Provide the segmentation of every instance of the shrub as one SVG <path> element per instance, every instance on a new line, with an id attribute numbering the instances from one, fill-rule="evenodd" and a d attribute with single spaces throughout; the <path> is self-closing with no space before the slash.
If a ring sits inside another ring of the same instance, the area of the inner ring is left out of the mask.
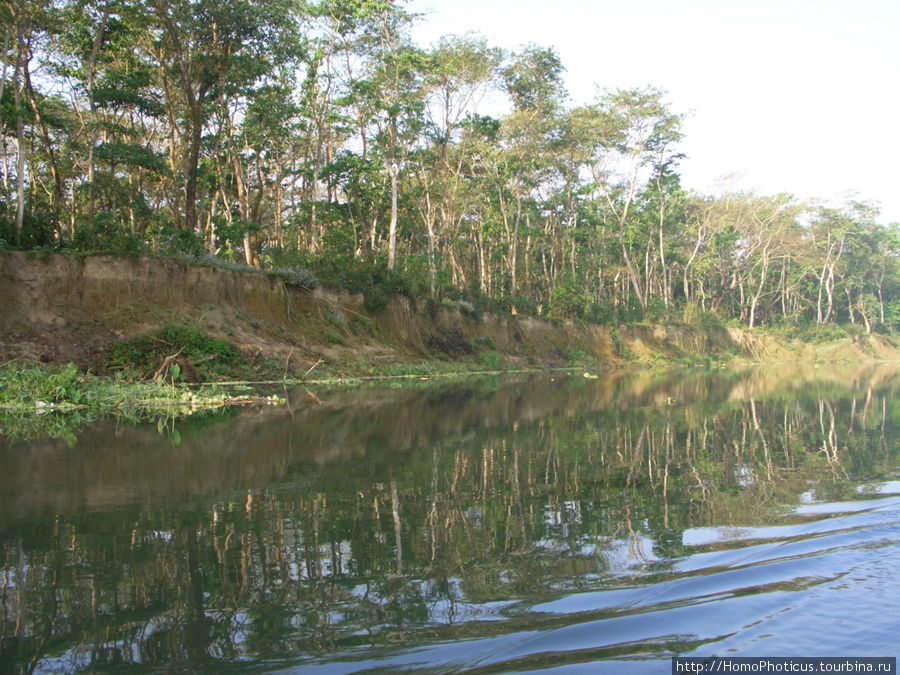
<path id="1" fill-rule="evenodd" d="M 409 269 L 388 270 L 386 260 L 380 259 L 363 261 L 349 253 L 317 256 L 304 251 L 271 251 L 267 262 L 273 267 L 273 273 L 277 274 L 289 285 L 300 285 L 305 288 L 312 288 L 319 283 L 327 283 L 364 295 L 364 305 L 367 310 L 374 313 L 384 309 L 392 296 L 399 295 L 415 298 L 425 297 L 428 293 L 427 275 L 422 276 L 422 266 L 414 259 L 405 260 Z"/>
<path id="2" fill-rule="evenodd" d="M 601 302 L 603 303 L 593 302 L 588 306 L 585 316 L 586 321 L 597 324 L 611 326 L 616 325 L 619 321 L 619 315 L 613 303 L 608 301 Z"/>
<path id="3" fill-rule="evenodd" d="M 198 258 L 206 254 L 206 245 L 201 236 L 193 231 L 182 229 L 172 224 L 167 224 L 160 228 L 158 242 L 161 249 L 171 254 L 186 254 L 195 258 Z"/>
<path id="4" fill-rule="evenodd" d="M 515 309 L 516 314 L 528 316 L 537 316 L 537 307 L 533 300 L 528 296 L 509 296 L 504 298 L 502 302 L 506 309 L 510 313 Z"/>
<path id="5" fill-rule="evenodd" d="M 339 334 L 333 331 L 326 331 L 324 338 L 325 342 L 329 344 L 342 345 L 346 344 L 345 338 Z"/>
<path id="6" fill-rule="evenodd" d="M 308 290 L 313 290 L 318 284 L 318 280 L 314 274 L 308 269 L 304 267 L 287 266 L 285 267 L 278 267 L 270 271 L 270 274 L 280 279 L 286 286 L 296 288 Z"/>
<path id="7" fill-rule="evenodd" d="M 614 350 L 619 356 L 625 359 L 632 359 L 633 355 L 625 343 L 618 329 L 618 326 L 613 326 L 611 332 L 611 338 Z"/>
<path id="8" fill-rule="evenodd" d="M 494 351 L 480 351 L 475 357 L 475 362 L 486 369 L 491 370 L 498 370 L 500 367 L 500 357 L 498 352 Z"/>
<path id="9" fill-rule="evenodd" d="M 122 371 L 146 378 L 152 378 L 168 361 L 179 368 L 162 374 L 176 380 L 176 373 L 183 374 L 184 379 L 195 380 L 214 379 L 226 374 L 233 374 L 236 369 L 243 372 L 249 371 L 249 364 L 243 354 L 232 344 L 225 339 L 211 337 L 195 325 L 170 324 L 156 331 L 133 337 L 115 344 L 107 351 L 106 366 L 113 371 Z"/>
<path id="10" fill-rule="evenodd" d="M 723 329 L 724 325 L 720 316 L 713 312 L 705 310 L 695 303 L 689 303 L 684 307 L 683 319 L 684 323 L 699 330 L 708 331 L 718 331 Z"/>
<path id="11" fill-rule="evenodd" d="M 581 289 L 573 285 L 568 284 L 554 288 L 551 294 L 548 317 L 558 319 L 585 319 L 586 312 L 591 303 L 591 297 Z"/>
<path id="12" fill-rule="evenodd" d="M 75 364 L 70 363 L 64 366 L 11 368 L 7 367 L 0 370 L 0 405 L 10 405 L 36 401 L 48 403 L 66 403 L 81 404 L 88 395 L 84 376 L 79 373 Z"/>
<path id="13" fill-rule="evenodd" d="M 48 212 L 38 209 L 35 213 L 25 212 L 24 217 L 20 244 L 16 246 L 16 230 L 14 216 L 11 212 L 8 216 L 0 209 L 0 239 L 5 243 L 5 247 L 16 248 L 27 250 L 54 246 L 56 242 L 55 232 Z"/>
<path id="14" fill-rule="evenodd" d="M 841 325 L 830 323 L 818 324 L 810 320 L 804 320 L 797 323 L 785 323 L 775 324 L 771 327 L 772 331 L 789 339 L 796 340 L 811 344 L 821 344 L 846 338 L 853 335 L 861 334 L 864 330 L 860 325 Z"/>

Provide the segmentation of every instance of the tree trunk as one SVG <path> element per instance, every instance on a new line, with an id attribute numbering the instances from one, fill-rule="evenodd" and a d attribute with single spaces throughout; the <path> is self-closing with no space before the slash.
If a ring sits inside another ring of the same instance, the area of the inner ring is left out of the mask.
<path id="1" fill-rule="evenodd" d="M 624 223 L 622 223 L 618 238 L 623 258 L 626 264 L 626 269 L 632 287 L 638 298 L 641 307 L 642 315 L 646 314 L 648 308 L 644 290 L 641 283 L 639 276 L 636 271 L 624 241 Z"/>
<path id="2" fill-rule="evenodd" d="M 42 142 L 48 159 L 48 163 L 54 183 L 53 197 L 51 201 L 51 208 L 55 225 L 59 228 L 59 209 L 63 202 L 63 188 L 61 176 L 58 170 L 55 154 L 50 136 L 39 109 L 36 96 L 31 81 L 30 70 L 27 66 L 28 60 L 27 58 L 23 70 L 23 78 L 30 105 L 40 132 Z"/>
<path id="3" fill-rule="evenodd" d="M 87 168 L 88 172 L 87 182 L 88 186 L 88 222 L 89 226 L 93 224 L 95 217 L 95 200 L 94 181 L 95 163 L 94 150 L 97 143 L 99 133 L 97 107 L 94 98 L 94 77 L 97 58 L 106 28 L 110 9 L 108 1 L 104 6 L 101 22 L 94 39 L 86 70 L 86 80 L 92 128 L 89 135 Z M 72 233 L 74 237 L 74 227 Z"/>
<path id="4" fill-rule="evenodd" d="M 430 281 L 430 296 L 433 300 L 436 296 L 437 277 L 436 256 L 436 246 L 435 242 L 436 238 L 433 221 L 428 219 L 427 224 L 428 246 L 429 273 Z"/>
<path id="5" fill-rule="evenodd" d="M 521 214 L 521 205 L 519 202 L 515 219 L 510 250 L 510 295 L 515 297 L 518 293 L 517 269 L 518 249 L 518 237 Z"/>
<path id="6" fill-rule="evenodd" d="M 184 222 L 183 227 L 185 231 L 196 232 L 197 218 L 196 204 L 197 200 L 197 185 L 200 149 L 202 140 L 202 128 L 203 124 L 202 113 L 202 100 L 198 100 L 191 108 L 191 131 L 189 151 L 185 163 L 185 190 Z"/>
<path id="7" fill-rule="evenodd" d="M 199 160 L 204 120 L 203 109 L 206 98 L 213 83 L 205 82 L 195 83 L 188 60 L 190 46 L 169 14 L 168 2 L 164 0 L 152 0 L 148 3 L 154 10 L 170 40 L 181 82 L 181 90 L 185 104 L 189 112 L 190 126 L 188 142 L 188 150 L 183 163 L 185 178 L 184 195 L 185 201 L 182 228 L 188 231 L 195 232 L 197 228 L 197 187 Z"/>
<path id="8" fill-rule="evenodd" d="M 817 324 L 822 325 L 824 322 L 824 318 L 822 308 L 822 304 L 826 270 L 826 266 L 824 264 L 819 279 L 819 285 L 817 299 Z"/>
<path id="9" fill-rule="evenodd" d="M 863 301 L 861 290 L 859 296 L 857 300 L 857 309 L 863 320 L 866 329 L 866 333 L 869 334 L 871 333 L 871 322 L 870 322 L 864 300 Z"/>
<path id="10" fill-rule="evenodd" d="M 390 180 L 391 198 L 391 210 L 389 231 L 388 269 L 393 270 L 395 265 L 396 253 L 396 242 L 398 218 L 398 177 L 399 171 L 397 167 L 391 164 L 387 168 Z"/>
<path id="11" fill-rule="evenodd" d="M 13 82 L 14 90 L 14 103 L 16 111 L 17 145 L 17 161 L 16 165 L 17 177 L 16 240 L 16 245 L 21 247 L 24 220 L 25 154 L 24 131 L 24 119 L 21 113 L 22 71 L 27 68 L 26 53 L 24 42 L 24 31 L 19 17 L 17 28 L 17 51 Z"/>
<path id="12" fill-rule="evenodd" d="M 669 278 L 664 249 L 663 224 L 663 209 L 661 209 L 659 232 L 659 243 L 661 270 L 662 275 L 663 287 L 662 289 L 664 301 L 664 305 L 668 310 L 669 304 Z"/>
<path id="13" fill-rule="evenodd" d="M 760 272 L 760 276 L 759 283 L 755 292 L 751 300 L 749 315 L 749 327 L 753 328 L 755 324 L 755 319 L 756 311 L 764 286 L 769 264 L 769 258 L 764 250 L 763 257 L 762 268 Z"/>
<path id="14" fill-rule="evenodd" d="M 852 296 L 849 288 L 845 286 L 845 291 L 847 296 L 848 304 L 848 310 L 852 325 L 856 323 L 854 310 L 853 305 Z"/>

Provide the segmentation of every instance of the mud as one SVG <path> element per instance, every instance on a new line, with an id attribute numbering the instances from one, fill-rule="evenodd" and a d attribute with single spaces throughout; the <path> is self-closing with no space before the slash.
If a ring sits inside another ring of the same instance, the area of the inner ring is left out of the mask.
<path id="1" fill-rule="evenodd" d="M 766 335 L 734 328 L 712 334 L 686 326 L 637 326 L 614 328 L 568 322 L 552 322 L 524 316 L 477 315 L 461 305 L 438 305 L 396 296 L 378 315 L 366 312 L 363 295 L 323 286 L 312 291 L 286 286 L 280 279 L 262 274 L 199 266 L 145 256 L 80 256 L 0 251 L 0 364 L 21 359 L 49 362 L 73 362 L 83 368 L 98 368 L 108 347 L 116 341 L 175 322 L 195 323 L 213 336 L 227 338 L 250 356 L 275 359 L 290 373 L 303 372 L 320 362 L 363 366 L 419 362 L 426 358 L 468 359 L 483 352 L 495 353 L 499 364 L 528 367 L 569 364 L 574 356 L 614 363 L 630 358 L 656 363 L 709 354 L 757 360 L 881 360 L 897 358 L 896 348 L 872 335 L 822 349 L 784 342 Z"/>

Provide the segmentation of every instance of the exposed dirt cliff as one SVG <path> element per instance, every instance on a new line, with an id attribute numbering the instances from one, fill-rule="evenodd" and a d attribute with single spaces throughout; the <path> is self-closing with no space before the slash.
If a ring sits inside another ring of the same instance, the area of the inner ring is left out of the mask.
<path id="1" fill-rule="evenodd" d="M 560 365 L 580 356 L 612 363 L 630 358 L 656 362 L 706 354 L 740 356 L 753 360 L 782 360 L 791 359 L 868 360 L 896 358 L 896 351 L 886 341 L 867 336 L 827 349 L 788 343 L 763 334 L 736 329 L 707 332 L 684 326 L 623 326 L 618 329 L 516 316 L 476 315 L 465 306 L 415 302 L 403 296 L 392 299 L 384 310 L 372 315 L 365 310 L 363 295 L 321 286 L 312 291 L 286 286 L 278 277 L 201 266 L 143 256 L 79 256 L 0 251 L 0 364 L 20 357 L 48 362 L 74 362 L 83 368 L 98 368 L 110 344 L 169 323 L 194 323 L 212 335 L 228 339 L 247 353 L 275 359 L 288 373 L 304 372 L 318 362 L 366 366 L 416 362 L 431 357 L 484 359 L 486 364 L 529 366 Z"/>

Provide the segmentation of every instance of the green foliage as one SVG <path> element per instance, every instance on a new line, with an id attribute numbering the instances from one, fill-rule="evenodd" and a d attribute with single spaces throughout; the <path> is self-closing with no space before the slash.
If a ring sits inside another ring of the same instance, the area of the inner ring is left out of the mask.
<path id="1" fill-rule="evenodd" d="M 709 333 L 710 332 L 724 330 L 724 324 L 720 316 L 713 312 L 703 310 L 700 306 L 695 303 L 689 303 L 685 305 L 683 312 L 683 322 L 688 325 L 699 330 Z"/>
<path id="2" fill-rule="evenodd" d="M 862 333 L 864 329 L 858 325 L 841 325 L 829 322 L 822 324 L 817 324 L 812 321 L 806 320 L 799 322 L 786 322 L 778 323 L 768 329 L 773 332 L 789 339 L 811 344 L 822 344 L 842 340 Z"/>
<path id="3" fill-rule="evenodd" d="M 132 167 L 139 167 L 158 174 L 166 174 L 168 169 L 165 157 L 141 145 L 117 142 L 109 142 L 98 146 L 95 150 L 96 159 L 118 164 L 122 164 Z"/>
<path id="4" fill-rule="evenodd" d="M 56 244 L 55 230 L 49 217 L 47 204 L 43 202 L 36 205 L 32 211 L 25 211 L 22 230 L 21 243 L 16 248 L 27 250 L 52 247 Z M 6 247 L 14 247 L 16 240 L 14 213 L 7 214 L 0 211 L 0 240 L 7 242 Z M 4 205 L 0 203 L 0 210 Z"/>
<path id="5" fill-rule="evenodd" d="M 324 339 L 327 344 L 340 345 L 346 344 L 346 341 L 343 336 L 338 333 L 329 330 L 324 334 Z"/>
<path id="6" fill-rule="evenodd" d="M 533 316 L 537 316 L 537 307 L 533 299 L 524 295 L 518 295 L 516 296 L 507 296 L 501 299 L 500 303 L 504 311 L 518 315 Z"/>
<path id="7" fill-rule="evenodd" d="M 25 169 L 10 171 L 0 209 L 0 247 L 154 254 L 253 261 L 292 287 L 310 289 L 319 281 L 363 293 L 368 311 L 381 311 L 394 294 L 437 300 L 470 300 L 477 312 L 532 315 L 545 304 L 549 318 L 615 323 L 677 321 L 682 308 L 704 303 L 718 316 L 684 320 L 712 331 L 717 320 L 749 322 L 757 325 L 818 320 L 847 324 L 862 311 L 876 333 L 900 329 L 900 225 L 880 226 L 875 206 L 852 200 L 841 208 L 800 207 L 789 197 L 736 192 L 715 197 L 687 194 L 678 175 L 683 117 L 670 109 L 664 92 L 652 87 L 603 91 L 592 104 L 566 108 L 563 65 L 554 49 L 531 44 L 510 55 L 471 35 L 444 38 L 433 49 L 421 49 L 409 39 L 413 16 L 392 0 L 293 2 L 287 0 L 154 3 L 62 1 L 37 3 L 21 37 L 10 31 L 10 55 L 24 39 L 34 75 L 30 88 L 11 80 L 0 99 L 0 120 L 10 140 L 22 121 Z M 485 117 L 475 103 L 503 92 L 509 97 L 509 110 Z M 16 231 L 19 174 L 23 174 L 24 223 Z M 3 7 L 14 25 L 27 2 Z M 823 320 L 823 291 L 833 303 Z"/>
<path id="8" fill-rule="evenodd" d="M 624 359 L 630 360 L 634 358 L 634 357 L 627 346 L 619 331 L 618 326 L 613 326 L 611 330 L 611 338 L 615 352 Z"/>
<path id="9" fill-rule="evenodd" d="M 614 325 L 620 321 L 619 316 L 615 306 L 610 302 L 597 303 L 592 301 L 585 314 L 585 319 L 587 322 L 601 325 Z"/>
<path id="10" fill-rule="evenodd" d="M 164 106 L 153 97 L 143 94 L 141 90 L 149 85 L 149 73 L 145 70 L 140 72 L 125 74 L 118 74 L 113 71 L 109 72 L 110 77 L 94 88 L 94 98 L 95 104 L 115 109 L 124 109 L 131 108 L 153 117 L 161 116 L 164 112 Z"/>
<path id="11" fill-rule="evenodd" d="M 349 255 L 313 255 L 306 253 L 280 251 L 272 253 L 271 262 L 274 267 L 273 272 L 289 284 L 311 289 L 321 282 L 344 288 L 352 292 L 364 294 L 364 305 L 367 311 L 375 313 L 382 311 L 393 296 L 402 295 L 413 299 L 425 297 L 427 293 L 427 273 L 421 265 L 410 265 L 390 271 L 386 262 L 380 259 L 373 262 L 363 261 Z M 294 271 L 282 276 L 281 272 Z"/>
<path id="12" fill-rule="evenodd" d="M 589 322 L 607 326 L 614 326 L 622 323 L 627 324 L 636 323 L 642 320 L 642 313 L 639 304 L 633 300 L 631 303 L 617 302 L 613 299 L 607 299 L 600 303 L 591 302 L 585 313 L 585 320 Z"/>
<path id="13" fill-rule="evenodd" d="M 182 255 L 173 256 L 177 259 L 181 260 L 187 264 L 191 264 L 227 270 L 240 273 L 259 274 L 262 272 L 257 268 L 240 261 L 233 260 L 225 257 L 206 254 L 199 256 Z"/>
<path id="14" fill-rule="evenodd" d="M 78 227 L 69 245 L 71 250 L 81 253 L 124 253 L 129 254 L 138 253 L 144 250 L 143 244 L 139 238 L 133 235 L 123 225 L 121 216 L 115 212 L 104 212 L 96 214 L 93 222 Z"/>
<path id="15" fill-rule="evenodd" d="M 553 109 L 564 96 L 565 92 L 562 76 L 564 68 L 558 56 L 553 49 L 544 49 L 531 44 L 517 54 L 514 61 L 501 72 L 505 87 L 517 110 L 526 110 Z"/>
<path id="16" fill-rule="evenodd" d="M 242 218 L 234 216 L 229 220 L 221 216 L 215 219 L 216 223 L 216 238 L 218 246 L 222 248 L 230 254 L 233 254 L 243 248 L 245 235 L 251 232 L 258 232 L 260 228 L 259 224 L 247 221 Z"/>
<path id="17" fill-rule="evenodd" d="M 584 362 L 588 357 L 584 349 L 571 347 L 565 347 L 561 350 L 566 360 L 574 364 L 579 364 Z"/>
<path id="18" fill-rule="evenodd" d="M 105 364 L 110 370 L 145 379 L 154 377 L 162 369 L 169 380 L 174 382 L 180 375 L 191 381 L 202 381 L 251 372 L 251 365 L 245 356 L 231 343 L 221 338 L 213 338 L 194 325 L 171 324 L 151 333 L 136 336 L 116 343 L 109 349 Z"/>
<path id="19" fill-rule="evenodd" d="M 181 417 L 224 407 L 238 400 L 281 403 L 277 397 L 252 397 L 236 394 L 228 396 L 215 387 L 185 389 L 174 385 L 180 374 L 177 364 L 172 368 L 172 384 L 159 381 L 147 383 L 126 382 L 79 371 L 74 364 L 48 366 L 26 363 L 0 366 L 0 434 L 13 439 L 28 439 L 45 436 L 64 439 L 70 446 L 75 444 L 77 430 L 86 424 L 105 417 L 134 423 L 157 418 L 161 427 Z"/>
<path id="20" fill-rule="evenodd" d="M 166 224 L 159 229 L 158 240 L 160 248 L 167 251 L 172 254 L 187 254 L 195 258 L 200 257 L 206 254 L 206 246 L 204 241 L 196 232 L 178 227 L 173 224 Z"/>
<path id="21" fill-rule="evenodd" d="M 477 319 L 483 313 L 491 314 L 533 316 L 538 316 L 537 306 L 533 299 L 524 295 L 511 296 L 507 295 L 496 298 L 483 294 L 477 289 L 470 289 L 467 298 L 464 293 L 459 295 L 463 296 L 452 305 Z"/>
<path id="22" fill-rule="evenodd" d="M 477 336 L 470 340 L 471 352 L 493 351 L 497 351 L 497 346 L 493 339 L 489 336 Z"/>
<path id="23" fill-rule="evenodd" d="M 475 362 L 485 369 L 495 371 L 501 368 L 500 354 L 496 351 L 480 351 L 475 357 Z"/>
<path id="24" fill-rule="evenodd" d="M 7 366 L 0 370 L 0 406 L 5 407 L 28 404 L 40 406 L 65 403 L 77 405 L 89 402 L 95 395 L 87 385 L 87 378 L 79 372 L 75 364 L 70 363 L 63 366 L 52 366 L 48 367 L 30 366 L 23 367 Z"/>
<path id="25" fill-rule="evenodd" d="M 643 317 L 643 322 L 654 324 L 664 324 L 676 322 L 676 318 L 679 313 L 673 310 L 674 309 L 666 305 L 664 299 L 660 297 L 653 297 L 649 299 L 646 311 Z"/>
<path id="26" fill-rule="evenodd" d="M 591 304 L 591 297 L 584 290 L 573 285 L 563 285 L 552 289 L 548 316 L 557 319 L 584 319 L 588 308 Z"/>
<path id="27" fill-rule="evenodd" d="M 309 269 L 291 266 L 287 267 L 279 267 L 272 270 L 268 273 L 282 280 L 285 285 L 289 287 L 307 290 L 313 290 L 318 284 L 318 279 Z"/>
<path id="28" fill-rule="evenodd" d="M 351 273 L 354 280 L 349 286 L 353 290 L 364 293 L 364 307 L 370 312 L 380 312 L 386 307 L 391 297 L 400 294 L 409 295 L 409 287 L 405 279 L 401 276 L 388 270 L 386 265 L 361 265 Z"/>

